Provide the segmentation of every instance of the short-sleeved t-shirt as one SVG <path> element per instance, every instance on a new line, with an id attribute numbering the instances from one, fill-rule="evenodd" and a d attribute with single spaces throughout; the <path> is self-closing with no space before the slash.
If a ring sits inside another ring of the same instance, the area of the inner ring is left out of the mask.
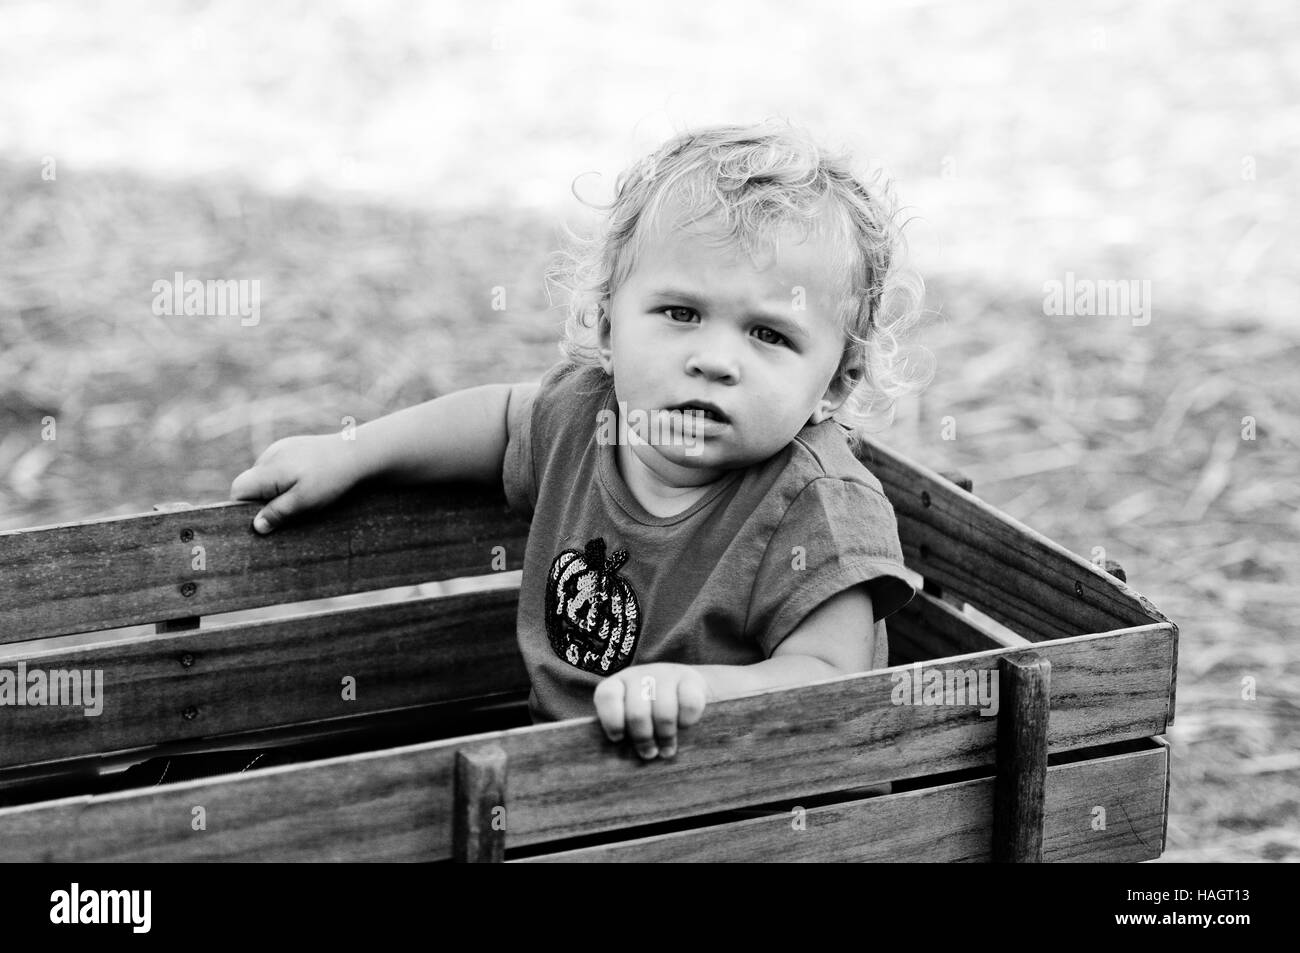
<path id="1" fill-rule="evenodd" d="M 804 427 L 789 445 L 763 462 L 728 472 L 683 512 L 661 518 L 642 508 L 621 476 L 615 444 L 597 437 L 601 411 L 618 414 L 613 381 L 602 369 L 563 361 L 546 371 L 534 396 L 512 417 L 503 469 L 504 490 L 510 510 L 532 516 L 519 596 L 518 639 L 531 682 L 530 711 L 537 722 L 594 715 L 594 688 L 604 678 L 628 666 L 655 662 L 746 665 L 766 660 L 807 615 L 827 599 L 856 584 L 867 582 L 877 622 L 909 602 L 915 590 L 902 574 L 903 561 L 893 509 L 875 476 L 851 453 L 844 430 L 833 419 Z"/>

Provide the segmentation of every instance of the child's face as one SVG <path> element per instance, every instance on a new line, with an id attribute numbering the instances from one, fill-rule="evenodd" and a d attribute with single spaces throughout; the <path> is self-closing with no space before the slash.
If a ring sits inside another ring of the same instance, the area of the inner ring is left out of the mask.
<path id="1" fill-rule="evenodd" d="M 668 228 L 651 236 L 634 268 L 609 301 L 610 323 L 601 322 L 602 363 L 614 379 L 616 395 L 629 411 L 662 412 L 694 400 L 715 404 L 728 418 L 704 423 L 690 454 L 680 440 L 656 446 L 638 443 L 633 449 L 640 461 L 672 485 L 696 485 L 716 479 L 721 471 L 759 463 L 784 448 L 807 423 L 824 421 L 842 400 L 831 384 L 846 342 L 836 317 L 844 282 L 831 271 L 831 240 L 814 235 L 802 244 L 793 228 L 782 230 L 775 255 L 755 265 L 744 251 L 694 231 Z"/>

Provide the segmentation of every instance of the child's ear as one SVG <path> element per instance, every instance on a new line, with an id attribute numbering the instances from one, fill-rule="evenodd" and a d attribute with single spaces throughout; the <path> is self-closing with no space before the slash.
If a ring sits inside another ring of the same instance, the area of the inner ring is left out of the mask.
<path id="1" fill-rule="evenodd" d="M 612 331 L 607 303 L 603 301 L 596 306 L 597 316 L 597 330 L 599 346 L 599 360 L 606 373 L 612 375 L 613 371 L 612 362 Z"/>
<path id="2" fill-rule="evenodd" d="M 816 425 L 830 418 L 842 402 L 823 398 L 818 404 L 810 418 L 809 423 Z"/>
<path id="3" fill-rule="evenodd" d="M 856 369 L 848 372 L 849 379 L 846 383 L 838 373 L 834 377 L 825 394 L 818 404 L 810 418 L 810 423 L 818 424 L 831 417 L 834 413 L 842 405 L 859 382 L 861 375 Z"/>

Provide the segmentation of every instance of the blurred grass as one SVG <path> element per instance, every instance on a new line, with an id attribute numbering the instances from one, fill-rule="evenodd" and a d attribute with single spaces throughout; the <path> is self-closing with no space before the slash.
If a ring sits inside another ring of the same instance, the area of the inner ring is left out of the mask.
<path id="1" fill-rule="evenodd" d="M 0 239 L 4 268 L 0 280 L 0 419 L 6 435 L 0 445 L 5 526 L 140 510 L 162 500 L 225 498 L 234 467 L 248 466 L 269 441 L 289 433 L 336 431 L 347 414 L 363 420 L 448 390 L 545 368 L 559 327 L 547 320 L 540 276 L 552 236 L 542 223 L 469 215 L 429 217 L 384 207 L 322 204 L 217 188 L 157 187 L 127 176 L 91 176 L 44 188 L 11 165 L 0 164 L 0 214 L 8 225 Z M 179 271 L 187 278 L 259 279 L 262 303 L 260 324 L 243 328 L 239 317 L 154 316 L 152 284 Z M 506 287 L 509 312 L 491 311 L 492 287 Z M 56 418 L 57 441 L 38 439 L 44 416 Z"/>
<path id="2" fill-rule="evenodd" d="M 535 377 L 558 357 L 559 314 L 548 311 L 541 279 L 558 223 L 516 210 L 452 213 L 270 197 L 239 185 L 159 183 L 125 174 L 60 175 L 56 188 L 17 164 L 0 166 L 0 508 L 0 529 L 141 511 L 162 500 L 224 500 L 232 477 L 275 437 L 336 429 L 347 414 L 361 421 L 460 387 Z M 1300 661 L 1288 643 L 1288 621 L 1297 611 L 1300 443 L 1294 375 L 1300 341 L 1275 325 L 1193 311 L 1158 313 L 1147 328 L 1116 318 L 1044 318 L 1040 297 L 1021 299 L 1000 288 L 936 278 L 927 304 L 942 316 L 929 335 L 940 366 L 937 380 L 883 438 L 934 469 L 964 468 L 982 497 L 1087 559 L 1098 545 L 1127 568 L 1130 582 L 1181 626 L 1168 860 L 1299 860 Z M 154 317 L 152 283 L 179 270 L 194 278 L 254 278 L 262 282 L 262 322 L 242 328 L 238 317 Z M 1241 440 L 1242 417 L 1257 419 L 1257 440 Z M 1256 678 L 1257 700 L 1241 700 L 1242 677 Z M 56 420 L 57 440 L 41 440 L 42 419 Z M 490 308 L 497 286 L 506 288 L 507 310 Z M 953 418 L 957 439 L 942 440 L 944 417 Z"/>

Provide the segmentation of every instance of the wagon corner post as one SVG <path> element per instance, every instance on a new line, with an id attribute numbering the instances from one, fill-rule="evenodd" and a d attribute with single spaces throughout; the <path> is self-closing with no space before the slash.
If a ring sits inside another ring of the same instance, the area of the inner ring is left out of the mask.
<path id="1" fill-rule="evenodd" d="M 1037 653 L 1027 652 L 999 659 L 999 690 L 1001 694 L 996 751 L 996 775 L 994 791 L 993 858 L 998 863 L 1042 863 L 1042 858 L 1050 699 L 1050 661 Z"/>

